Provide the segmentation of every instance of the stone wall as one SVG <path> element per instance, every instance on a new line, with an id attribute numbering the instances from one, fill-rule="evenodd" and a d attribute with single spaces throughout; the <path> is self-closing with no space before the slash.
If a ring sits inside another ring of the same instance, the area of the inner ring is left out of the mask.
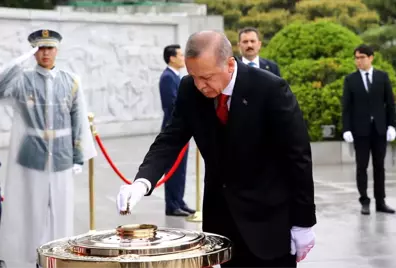
<path id="1" fill-rule="evenodd" d="M 64 37 L 58 56 L 58 66 L 81 75 L 89 110 L 95 114 L 97 128 L 102 137 L 145 134 L 158 132 L 162 116 L 158 86 L 158 81 L 161 73 L 165 66 L 162 57 L 163 46 L 173 43 L 178 43 L 183 46 L 191 33 L 203 29 L 212 29 L 223 30 L 223 21 L 221 17 L 192 16 L 170 14 L 166 15 L 136 15 L 124 14 L 75 12 L 65 9 L 54 11 L 31 10 L 0 8 L 0 64 L 2 65 L 17 57 L 30 49 L 27 39 L 28 33 L 41 28 L 47 28 L 59 31 Z M 12 112 L 9 107 L 0 106 L 0 147 L 7 146 L 12 119 Z"/>

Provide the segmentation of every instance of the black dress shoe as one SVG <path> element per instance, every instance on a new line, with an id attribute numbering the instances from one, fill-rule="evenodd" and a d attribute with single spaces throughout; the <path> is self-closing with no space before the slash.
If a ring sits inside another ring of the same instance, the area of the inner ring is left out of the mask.
<path id="1" fill-rule="evenodd" d="M 395 212 L 395 210 L 394 210 L 385 204 L 380 204 L 376 206 L 376 211 L 379 212 L 394 214 Z"/>
<path id="2" fill-rule="evenodd" d="M 180 209 L 177 209 L 173 211 L 166 211 L 166 215 L 169 216 L 179 216 L 186 217 L 191 215 L 187 212 Z"/>
<path id="3" fill-rule="evenodd" d="M 363 206 L 362 204 L 361 214 L 365 215 L 369 215 L 370 213 L 370 206 L 368 204 L 364 204 Z"/>
<path id="4" fill-rule="evenodd" d="M 196 211 L 192 209 L 187 206 L 181 208 L 182 210 L 191 214 L 194 214 Z"/>

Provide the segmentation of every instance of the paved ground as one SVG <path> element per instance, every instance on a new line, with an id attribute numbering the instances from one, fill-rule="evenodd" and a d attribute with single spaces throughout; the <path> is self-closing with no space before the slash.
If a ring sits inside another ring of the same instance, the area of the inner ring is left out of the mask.
<path id="1" fill-rule="evenodd" d="M 394 252 L 396 245 L 396 215 L 385 215 L 373 213 L 369 216 L 360 216 L 354 179 L 354 166 L 314 166 L 318 223 L 315 229 L 318 242 L 305 261 L 298 267 L 307 268 L 328 268 L 332 267 L 343 268 L 392 268 L 396 267 L 396 256 Z M 164 191 L 163 187 L 156 190 L 151 197 L 147 197 L 136 207 L 133 215 L 127 216 L 119 216 L 116 210 L 115 197 L 122 182 L 114 173 L 102 155 L 98 156 L 95 161 L 96 171 L 95 175 L 96 229 L 112 229 L 121 224 L 132 223 L 150 223 L 162 226 L 201 230 L 200 224 L 192 223 L 180 218 L 166 217 L 164 213 Z M 154 136 L 137 137 L 109 140 L 104 140 L 105 145 L 119 169 L 128 177 L 133 178 L 142 159 L 154 137 Z M 75 225 L 77 234 L 83 233 L 89 230 L 88 168 L 85 167 L 84 173 L 76 178 L 76 197 L 75 201 L 76 211 Z M 196 191 L 195 182 L 195 148 L 192 144 L 188 169 L 188 179 L 186 191 L 186 200 L 193 208 L 195 205 L 195 195 Z M 396 169 L 387 169 L 387 201 L 391 206 L 396 207 Z M 0 158 L 5 165 L 6 151 L 0 151 Z M 0 178 L 4 178 L 5 168 L 1 168 L 0 173 Z M 203 178 L 203 164 L 201 160 L 201 181 Z"/>

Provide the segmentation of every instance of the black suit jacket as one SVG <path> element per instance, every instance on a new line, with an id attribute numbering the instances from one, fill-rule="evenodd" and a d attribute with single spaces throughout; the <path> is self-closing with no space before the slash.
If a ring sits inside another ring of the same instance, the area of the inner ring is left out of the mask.
<path id="1" fill-rule="evenodd" d="M 271 72 L 276 75 L 280 77 L 281 77 L 280 70 L 277 64 L 273 61 L 267 59 L 259 58 L 260 66 L 260 68 Z"/>
<path id="2" fill-rule="evenodd" d="M 270 72 L 280 77 L 281 77 L 280 70 L 277 64 L 273 61 L 266 59 L 260 57 L 259 60 L 259 68 Z M 238 57 L 239 60 L 242 61 L 242 57 Z"/>
<path id="3" fill-rule="evenodd" d="M 216 130 L 217 119 L 215 111 L 215 100 L 206 97 L 198 91 L 191 76 L 187 76 L 182 79 L 173 114 L 170 122 L 156 138 L 139 169 L 136 178 L 147 178 L 154 186 L 175 159 L 182 148 L 193 136 L 204 159 L 205 165 L 205 187 L 203 213 L 203 230 L 211 233 L 216 220 L 216 211 L 211 210 L 209 199 L 211 194 L 223 194 L 240 233 L 253 253 L 263 258 L 268 259 L 288 254 L 290 250 L 290 230 L 291 226 L 311 227 L 316 223 L 310 142 L 306 127 L 298 104 L 287 83 L 279 77 L 258 68 L 250 67 L 237 60 L 238 68 L 225 135 L 220 135 Z M 220 154 L 227 159 L 221 159 L 227 166 L 220 165 L 219 141 L 225 141 L 227 152 Z M 152 189 L 147 195 L 151 195 Z"/>
<path id="4" fill-rule="evenodd" d="M 359 71 L 357 71 L 345 77 L 342 103 L 343 131 L 351 131 L 353 136 L 362 137 L 370 135 L 371 122 L 373 117 L 377 132 L 381 135 L 386 135 L 387 126 L 395 126 L 395 117 L 394 98 L 390 81 L 387 73 L 379 70 L 373 69 L 372 85 L 369 92 L 366 91 L 362 77 Z"/>

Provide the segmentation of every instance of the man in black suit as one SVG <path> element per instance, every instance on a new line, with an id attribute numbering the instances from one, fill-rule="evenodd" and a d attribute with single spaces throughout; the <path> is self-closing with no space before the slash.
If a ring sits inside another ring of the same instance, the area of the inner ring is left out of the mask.
<path id="1" fill-rule="evenodd" d="M 204 31 L 192 35 L 187 42 L 185 56 L 186 65 L 189 75 L 182 79 L 171 120 L 162 133 L 157 136 L 139 169 L 133 184 L 121 186 L 117 199 L 117 205 L 120 213 L 125 215 L 145 195 L 150 195 L 169 164 L 175 160 L 182 147 L 193 137 L 205 161 L 205 181 L 203 207 L 203 231 L 215 233 L 229 237 L 234 243 L 234 253 L 231 261 L 220 266 L 225 267 L 297 267 L 296 263 L 304 258 L 314 245 L 315 236 L 311 227 L 316 224 L 310 143 L 308 133 L 298 104 L 287 83 L 281 78 L 261 69 L 249 67 L 233 57 L 231 44 L 224 34 L 212 31 Z"/>
<path id="2" fill-rule="evenodd" d="M 260 35 L 257 29 L 253 27 L 246 27 L 239 31 L 238 40 L 238 45 L 242 58 L 241 57 L 242 62 L 250 66 L 267 70 L 278 76 L 281 76 L 279 68 L 277 64 L 273 61 L 259 57 L 259 54 L 262 44 L 260 40 Z"/>
<path id="3" fill-rule="evenodd" d="M 343 121 L 343 137 L 346 142 L 354 144 L 356 156 L 356 174 L 357 186 L 360 196 L 359 200 L 362 206 L 361 213 L 365 215 L 370 214 L 370 199 L 367 194 L 367 170 L 371 150 L 373 168 L 374 186 L 374 197 L 376 200 L 376 212 L 394 213 L 395 211 L 385 204 L 385 178 L 384 161 L 386 153 L 387 141 L 393 141 L 396 135 L 395 126 L 395 115 L 394 98 L 390 81 L 387 73 L 373 68 L 372 63 L 374 56 L 374 52 L 368 45 L 361 45 L 354 50 L 355 62 L 358 70 L 345 77 L 344 84 L 342 105 L 343 107 L 342 117 Z"/>

